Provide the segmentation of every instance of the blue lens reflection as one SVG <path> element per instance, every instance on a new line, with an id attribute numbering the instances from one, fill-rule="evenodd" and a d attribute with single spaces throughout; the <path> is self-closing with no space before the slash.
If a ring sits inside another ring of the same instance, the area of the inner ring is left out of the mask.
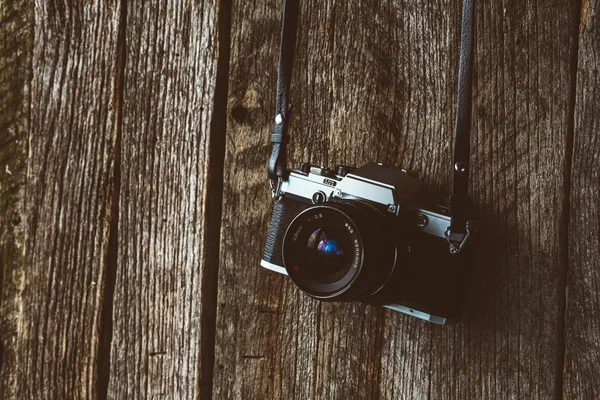
<path id="1" fill-rule="evenodd" d="M 312 233 L 307 242 L 307 249 L 309 252 L 309 256 L 316 265 L 327 270 L 331 269 L 332 271 L 336 270 L 342 266 L 345 259 L 343 246 L 339 241 L 330 237 L 327 232 L 330 230 L 323 228 L 319 228 Z"/>
<path id="2" fill-rule="evenodd" d="M 325 257 L 330 258 L 334 258 L 339 257 L 343 255 L 343 250 L 338 247 L 337 241 L 333 239 L 324 238 L 318 243 L 317 251 Z M 322 236 L 326 236 L 325 234 Z"/>

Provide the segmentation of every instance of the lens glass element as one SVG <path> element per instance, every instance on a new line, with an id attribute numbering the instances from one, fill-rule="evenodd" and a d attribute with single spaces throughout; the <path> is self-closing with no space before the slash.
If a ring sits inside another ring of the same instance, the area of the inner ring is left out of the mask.
<path id="1" fill-rule="evenodd" d="M 362 242 L 354 223 L 343 211 L 328 205 L 314 207 L 303 212 L 290 224 L 283 242 L 283 256 L 284 264 L 292 280 L 305 291 L 314 296 L 327 298 L 345 291 L 358 274 L 362 264 Z"/>
<path id="2" fill-rule="evenodd" d="M 284 237 L 282 249 L 283 262 L 287 272 L 294 283 L 309 295 L 324 300 L 352 300 L 374 294 L 384 286 L 395 266 L 396 248 L 391 235 L 382 235 L 386 226 L 383 217 L 378 210 L 366 204 L 345 202 L 333 202 L 309 208 L 300 213 L 290 224 Z"/>
<path id="3" fill-rule="evenodd" d="M 320 270 L 322 275 L 332 275 L 339 272 L 344 265 L 346 258 L 344 248 L 344 238 L 332 228 L 317 228 L 309 237 L 307 243 L 307 247 L 309 262 L 316 269 Z"/>

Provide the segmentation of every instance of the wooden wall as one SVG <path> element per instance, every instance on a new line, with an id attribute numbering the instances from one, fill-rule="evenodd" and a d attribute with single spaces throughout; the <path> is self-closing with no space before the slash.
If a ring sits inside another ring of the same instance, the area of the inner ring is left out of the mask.
<path id="1" fill-rule="evenodd" d="M 461 324 L 438 327 L 394 312 L 358 304 L 323 304 L 306 297 L 287 279 L 258 267 L 272 205 L 265 175 L 273 117 L 281 0 L 125 1 L 73 2 L 6 0 L 0 8 L 0 397 L 8 399 L 377 399 L 600 398 L 600 2 L 596 0 L 478 1 L 477 12 L 471 187 L 483 234 Z M 364 1 L 302 1 L 297 55 L 293 81 L 290 166 L 306 161 L 328 165 L 379 161 L 418 171 L 428 188 L 448 191 L 459 41 L 460 2 Z"/>

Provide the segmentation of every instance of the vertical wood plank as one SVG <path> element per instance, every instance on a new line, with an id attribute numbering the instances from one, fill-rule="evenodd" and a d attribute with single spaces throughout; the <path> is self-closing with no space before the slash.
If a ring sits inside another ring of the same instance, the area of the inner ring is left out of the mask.
<path id="1" fill-rule="evenodd" d="M 258 2 L 232 1 L 231 55 L 227 123 L 227 140 L 225 158 L 223 212 L 217 310 L 217 325 L 213 399 L 246 398 L 281 398 L 291 390 L 282 386 L 282 375 L 291 375 L 296 368 L 296 343 L 304 338 L 315 339 L 314 306 L 303 302 L 295 303 L 296 313 L 286 313 L 282 305 L 300 299 L 296 293 L 283 286 L 281 277 L 259 272 L 257 268 L 270 200 L 270 196 L 264 185 L 267 151 L 266 140 L 274 106 L 275 61 L 278 38 L 280 1 Z M 306 373 L 306 385 L 311 385 L 311 368 L 304 363 L 302 370 Z M 293 385 L 295 381 L 287 379 L 285 384 Z"/>
<path id="2" fill-rule="evenodd" d="M 22 315 L 18 325 L 17 386 L 19 399 L 97 398 L 102 372 L 102 314 L 105 304 L 106 272 L 109 268 L 109 236 L 115 190 L 113 183 L 115 156 L 115 142 L 118 136 L 119 93 L 117 64 L 119 23 L 121 12 L 120 4 L 102 2 L 67 4 L 52 2 L 38 2 L 35 6 L 35 33 L 31 90 L 31 117 L 26 192 L 27 237 L 24 261 Z"/>
<path id="3" fill-rule="evenodd" d="M 473 193 L 483 230 L 478 261 L 467 300 L 466 319 L 457 327 L 438 327 L 388 311 L 355 304 L 321 304 L 300 294 L 289 280 L 258 267 L 272 205 L 265 180 L 269 133 L 272 127 L 280 13 L 279 1 L 234 2 L 227 153 L 218 309 L 214 398 L 471 398 L 508 397 L 547 398 L 554 394 L 559 353 L 561 286 L 564 256 L 561 239 L 565 198 L 563 180 L 570 108 L 572 30 L 570 1 L 483 3 L 478 7 L 476 89 L 473 147 Z M 412 2 L 378 2 L 372 5 L 336 1 L 325 4 L 303 2 L 292 97 L 293 106 L 291 167 L 301 161 L 334 165 L 379 161 L 418 171 L 429 188 L 448 191 L 460 18 L 460 5 L 450 1 L 425 5 Z"/>
<path id="4" fill-rule="evenodd" d="M 210 395 L 212 366 L 212 355 L 215 303 L 210 294 L 216 289 L 216 260 L 209 255 L 211 244 L 218 245 L 218 225 L 213 229 L 210 224 L 220 224 L 220 176 L 211 136 L 217 141 L 224 141 L 224 131 L 214 130 L 213 119 L 218 117 L 215 102 L 220 41 L 218 18 L 221 4 L 217 1 L 207 0 L 196 2 L 128 2 L 127 19 L 125 83 L 121 159 L 121 195 L 119 205 L 119 232 L 118 269 L 115 286 L 109 398 L 154 398 L 191 399 Z M 210 192 L 218 192 L 215 201 Z"/>
<path id="5" fill-rule="evenodd" d="M 472 186 L 482 227 L 478 264 L 472 278 L 465 321 L 450 330 L 438 330 L 433 333 L 431 397 L 471 399 L 506 397 L 540 399 L 553 398 L 560 383 L 556 372 L 562 362 L 560 338 L 563 327 L 561 312 L 564 286 L 562 279 L 566 264 L 564 233 L 567 229 L 564 211 L 567 199 L 564 171 L 568 167 L 567 148 L 571 110 L 570 93 L 573 84 L 571 62 L 575 29 L 572 25 L 573 1 L 531 1 L 479 2 L 477 27 L 476 96 L 474 104 L 473 172 Z"/>
<path id="6" fill-rule="evenodd" d="M 600 397 L 600 215 L 598 206 L 600 189 L 600 9 L 600 3 L 595 0 L 587 0 L 582 3 L 579 31 L 580 36 L 578 56 L 577 85 L 575 100 L 573 161 L 569 234 L 569 266 L 567 280 L 567 305 L 565 319 L 565 342 L 564 385 L 563 396 L 567 399 L 592 399 Z"/>
<path id="7" fill-rule="evenodd" d="M 222 241 L 222 264 L 220 269 L 214 398 L 363 398 L 426 397 L 429 391 L 431 327 L 421 322 L 384 310 L 357 304 L 321 304 L 304 296 L 285 278 L 261 269 L 259 263 L 272 204 L 265 179 L 269 132 L 271 128 L 280 22 L 279 2 L 234 3 L 229 114 L 228 125 L 231 139 L 227 143 Z M 452 109 L 457 64 L 459 8 L 453 1 L 416 7 L 412 2 L 387 2 L 370 5 L 338 1 L 326 4 L 302 1 L 298 52 L 292 92 L 293 112 L 291 166 L 303 160 L 323 164 L 360 164 L 375 160 L 419 170 L 429 186 L 447 188 L 449 183 L 450 143 L 453 121 Z"/>
<path id="8" fill-rule="evenodd" d="M 16 385 L 18 324 L 21 307 L 21 291 L 26 218 L 23 214 L 25 181 L 27 157 L 27 136 L 29 128 L 29 113 L 31 68 L 33 48 L 33 4 L 27 1 L 0 2 L 0 72 L 0 393 L 7 399 L 17 398 Z"/>

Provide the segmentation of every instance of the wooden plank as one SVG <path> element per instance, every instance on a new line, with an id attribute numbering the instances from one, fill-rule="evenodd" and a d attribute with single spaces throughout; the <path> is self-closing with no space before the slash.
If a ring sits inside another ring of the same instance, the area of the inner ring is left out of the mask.
<path id="1" fill-rule="evenodd" d="M 313 356 L 317 338 L 317 304 L 303 298 L 279 276 L 260 270 L 258 265 L 266 231 L 267 221 L 272 204 L 265 180 L 267 153 L 267 139 L 273 118 L 274 102 L 275 63 L 278 46 L 278 33 L 280 25 L 280 1 L 243 2 L 233 0 L 230 81 L 228 108 L 228 138 L 225 157 L 225 179 L 217 312 L 217 334 L 215 350 L 215 376 L 213 398 L 293 398 L 296 392 L 310 393 L 314 384 Z M 316 157 L 323 152 L 322 142 L 317 142 L 313 150 Z"/>
<path id="2" fill-rule="evenodd" d="M 106 377 L 102 368 L 104 351 L 103 314 L 111 290 L 106 274 L 111 268 L 111 227 L 115 190 L 113 183 L 116 142 L 118 138 L 118 114 L 120 109 L 117 60 L 121 5 L 92 2 L 64 5 L 41 1 L 35 7 L 35 38 L 33 52 L 33 78 L 31 84 L 31 120 L 30 124 L 25 207 L 27 233 L 25 250 L 21 315 L 18 328 L 18 368 L 16 372 L 17 398 L 95 398 L 99 396 Z"/>
<path id="3" fill-rule="evenodd" d="M 397 314 L 357 304 L 321 304 L 304 296 L 285 278 L 258 268 L 272 204 L 265 179 L 269 132 L 272 127 L 276 55 L 280 22 L 279 2 L 265 2 L 254 4 L 234 3 L 230 89 L 229 140 L 225 165 L 226 181 L 222 238 L 222 262 L 220 272 L 214 398 L 335 398 L 420 397 L 428 394 L 430 326 Z M 359 164 L 375 160 L 396 164 L 404 159 L 403 167 L 420 170 L 434 187 L 448 183 L 450 155 L 448 146 L 453 123 L 452 107 L 456 70 L 456 58 L 459 9 L 451 2 L 427 6 L 425 15 L 407 2 L 367 5 L 341 1 L 328 4 L 303 2 L 298 53 L 294 79 L 291 165 L 303 160 L 326 164 L 340 163 Z M 239 210 L 251 210 L 240 217 Z"/>
<path id="4" fill-rule="evenodd" d="M 217 81 L 218 62 L 227 62 L 226 54 L 220 54 L 219 13 L 227 14 L 218 1 L 207 0 L 196 2 L 128 2 L 127 19 L 125 82 L 122 141 L 118 234 L 118 268 L 115 288 L 109 398 L 159 398 L 187 399 L 210 396 L 211 387 L 217 262 L 219 241 L 222 175 L 224 124 L 219 125 L 225 98 L 219 99 L 216 91 L 228 92 Z"/>
<path id="5" fill-rule="evenodd" d="M 483 231 L 478 262 L 468 298 L 466 320 L 451 331 L 435 331 L 432 359 L 432 398 L 557 398 L 560 381 L 558 372 L 562 359 L 560 340 L 563 327 L 561 311 L 564 289 L 563 275 L 566 267 L 565 214 L 568 187 L 564 182 L 564 171 L 569 167 L 567 148 L 571 110 L 570 106 L 572 38 L 577 32 L 571 24 L 573 8 L 569 1 L 523 2 L 480 2 L 477 26 L 477 74 L 473 149 L 474 159 L 472 185 Z"/>
<path id="6" fill-rule="evenodd" d="M 438 327 L 391 312 L 355 304 L 321 304 L 300 294 L 288 279 L 258 268 L 272 204 L 265 178 L 269 134 L 272 127 L 281 2 L 265 0 L 253 3 L 234 1 L 228 130 L 218 307 L 214 398 L 474 398 L 507 397 L 549 398 L 554 394 L 559 356 L 561 277 L 565 267 L 561 239 L 564 199 L 563 175 L 569 116 L 571 9 L 568 1 L 484 3 L 478 7 L 476 93 L 473 150 L 473 193 L 483 230 L 478 262 L 467 301 L 466 320 L 456 327 Z M 294 76 L 291 166 L 303 160 L 326 164 L 359 164 L 376 160 L 416 170 L 430 188 L 448 190 L 459 33 L 460 6 L 449 1 L 423 6 L 406 1 L 364 4 L 336 1 L 323 4 L 303 1 L 298 54 Z"/>
<path id="7" fill-rule="evenodd" d="M 574 99 L 575 106 L 574 125 L 573 164 L 570 203 L 569 248 L 569 266 L 567 280 L 567 305 L 565 319 L 565 329 L 564 398 L 573 399 L 595 399 L 600 397 L 600 235 L 600 214 L 598 208 L 600 188 L 600 72 L 600 4 L 597 0 L 583 1 L 579 29 L 580 33 L 577 70 L 577 88 Z"/>
<path id="8" fill-rule="evenodd" d="M 20 290 L 23 271 L 23 259 L 25 234 L 23 208 L 27 155 L 27 136 L 29 128 L 29 112 L 31 67 L 33 48 L 33 4 L 25 1 L 0 2 L 0 72 L 0 393 L 7 399 L 16 397 L 16 383 L 18 322 L 21 303 Z"/>

